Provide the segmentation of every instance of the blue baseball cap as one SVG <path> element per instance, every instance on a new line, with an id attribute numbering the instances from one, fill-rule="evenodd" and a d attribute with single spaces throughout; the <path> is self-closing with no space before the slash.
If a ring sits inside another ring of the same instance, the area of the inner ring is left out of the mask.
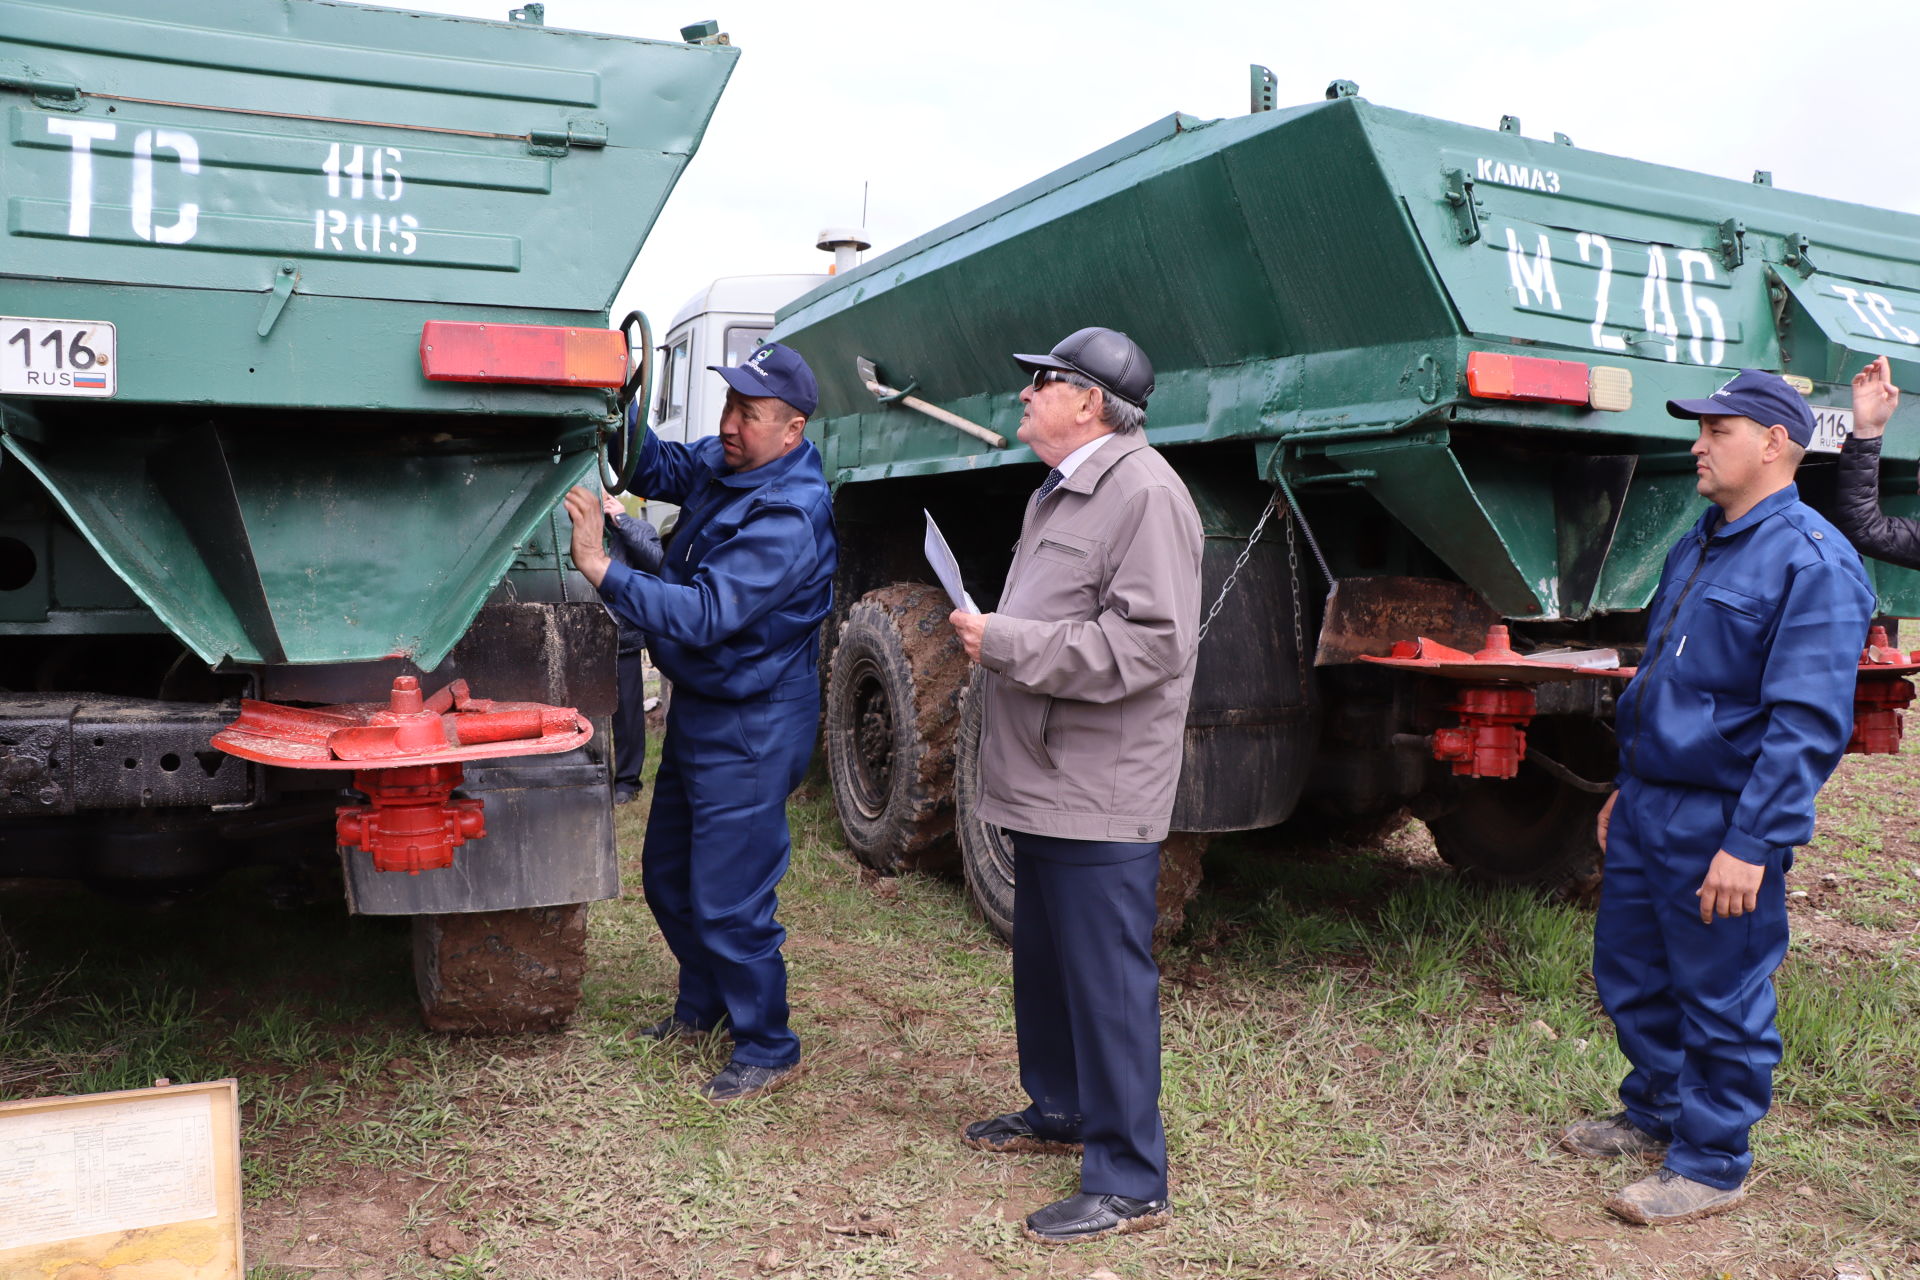
<path id="1" fill-rule="evenodd" d="M 775 397 L 789 404 L 803 416 L 811 416 L 817 407 L 819 398 L 817 382 L 809 366 L 796 351 L 777 343 L 768 343 L 759 347 L 738 366 L 711 365 L 707 368 L 719 373 L 731 388 L 743 396 L 754 398 Z"/>
<path id="2" fill-rule="evenodd" d="M 1667 401 L 1667 410 L 1673 417 L 1691 419 L 1717 415 L 1745 416 L 1763 426 L 1782 425 L 1794 443 L 1804 448 L 1810 441 L 1815 429 L 1814 417 L 1806 399 L 1778 374 L 1748 368 L 1741 370 L 1707 399 Z"/>

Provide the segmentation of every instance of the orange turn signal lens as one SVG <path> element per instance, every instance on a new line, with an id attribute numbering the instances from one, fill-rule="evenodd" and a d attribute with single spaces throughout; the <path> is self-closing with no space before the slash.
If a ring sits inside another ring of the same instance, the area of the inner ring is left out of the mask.
<path id="1" fill-rule="evenodd" d="M 1472 351 L 1467 360 L 1468 392 L 1472 397 L 1583 405 L 1589 402 L 1589 369 L 1585 363 Z"/>
<path id="2" fill-rule="evenodd" d="M 627 338 L 618 330 L 547 326 L 440 321 L 428 321 L 423 325 L 420 353 L 423 375 L 430 380 L 617 388 L 623 385 L 630 371 Z"/>

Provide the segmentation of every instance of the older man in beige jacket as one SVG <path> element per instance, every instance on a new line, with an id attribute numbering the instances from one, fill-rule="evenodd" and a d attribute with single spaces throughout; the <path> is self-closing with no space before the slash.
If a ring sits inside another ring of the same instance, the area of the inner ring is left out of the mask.
<path id="1" fill-rule="evenodd" d="M 1032 375 L 1018 436 L 1053 469 L 1028 505 L 1018 547 L 995 613 L 950 616 L 970 656 L 985 668 L 978 816 L 1009 831 L 1016 851 L 1014 981 L 1021 1078 L 1031 1106 L 967 1126 L 964 1143 L 992 1152 L 1083 1150 L 1081 1192 L 1030 1214 L 1026 1233 L 1049 1244 L 1161 1226 L 1170 1215 L 1161 1111 L 1158 974 L 1151 950 L 1160 847 L 1171 817 L 1197 648 L 1202 530 L 1186 486 L 1141 434 L 1154 373 L 1146 354 L 1123 333 L 1091 327 L 1067 337 L 1048 354 L 1013 356 Z"/>

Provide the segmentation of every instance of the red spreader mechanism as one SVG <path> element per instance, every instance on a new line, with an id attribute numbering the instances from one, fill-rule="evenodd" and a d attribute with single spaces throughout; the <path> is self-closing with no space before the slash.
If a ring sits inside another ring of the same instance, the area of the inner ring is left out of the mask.
<path id="1" fill-rule="evenodd" d="M 1619 678 L 1632 672 L 1618 667 L 1617 656 L 1603 650 L 1524 656 L 1512 650 L 1507 626 L 1489 627 L 1484 648 L 1471 654 L 1425 638 L 1395 644 L 1390 657 L 1361 656 L 1359 660 L 1461 681 L 1459 695 L 1448 707 L 1462 718 L 1456 727 L 1439 729 L 1430 738 L 1434 759 L 1451 762 L 1455 776 L 1512 778 L 1526 754 L 1526 726 L 1536 712 L 1534 684 L 1578 678 Z M 1594 663 L 1611 660 L 1611 667 Z"/>
<path id="2" fill-rule="evenodd" d="M 1899 752 L 1903 728 L 1903 711 L 1915 700 L 1916 688 L 1906 677 L 1920 668 L 1920 649 L 1910 656 L 1891 646 L 1885 627 L 1873 626 L 1860 659 L 1855 696 L 1853 733 L 1846 750 L 1850 753 L 1891 754 Z"/>
<path id="3" fill-rule="evenodd" d="M 338 843 L 369 851 L 376 870 L 417 872 L 450 866 L 456 846 L 486 835 L 481 800 L 451 798 L 463 779 L 464 761 L 561 752 L 580 746 L 592 736 L 591 724 L 573 708 L 472 698 L 465 680 L 456 680 L 429 697 L 423 697 L 416 677 L 396 677 L 387 703 L 342 704 L 309 710 L 244 699 L 240 716 L 212 739 L 213 746 L 239 757 L 279 767 L 354 771 L 353 786 L 369 796 L 367 805 L 342 805 L 335 811 Z"/>

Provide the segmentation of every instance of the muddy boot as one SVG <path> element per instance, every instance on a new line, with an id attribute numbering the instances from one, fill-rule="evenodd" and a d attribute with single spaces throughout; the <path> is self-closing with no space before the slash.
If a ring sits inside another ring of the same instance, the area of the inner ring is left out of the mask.
<path id="1" fill-rule="evenodd" d="M 1634 1125 L 1624 1111 L 1610 1117 L 1578 1121 L 1564 1130 L 1558 1141 L 1563 1148 L 1585 1157 L 1603 1159 L 1629 1155 L 1665 1154 L 1669 1144 Z"/>
<path id="2" fill-rule="evenodd" d="M 1625 1187 L 1605 1203 L 1605 1209 L 1629 1222 L 1639 1225 L 1667 1225 L 1685 1222 L 1723 1212 L 1739 1204 L 1745 1197 L 1745 1187 L 1723 1190 L 1691 1179 L 1663 1167 L 1655 1174 Z"/>
<path id="3" fill-rule="evenodd" d="M 972 1123 L 964 1129 L 961 1140 L 964 1145 L 977 1150 L 995 1153 L 1080 1154 L 1084 1144 L 1072 1138 L 1046 1137 L 1036 1134 L 1022 1113 L 1008 1113 Z"/>

